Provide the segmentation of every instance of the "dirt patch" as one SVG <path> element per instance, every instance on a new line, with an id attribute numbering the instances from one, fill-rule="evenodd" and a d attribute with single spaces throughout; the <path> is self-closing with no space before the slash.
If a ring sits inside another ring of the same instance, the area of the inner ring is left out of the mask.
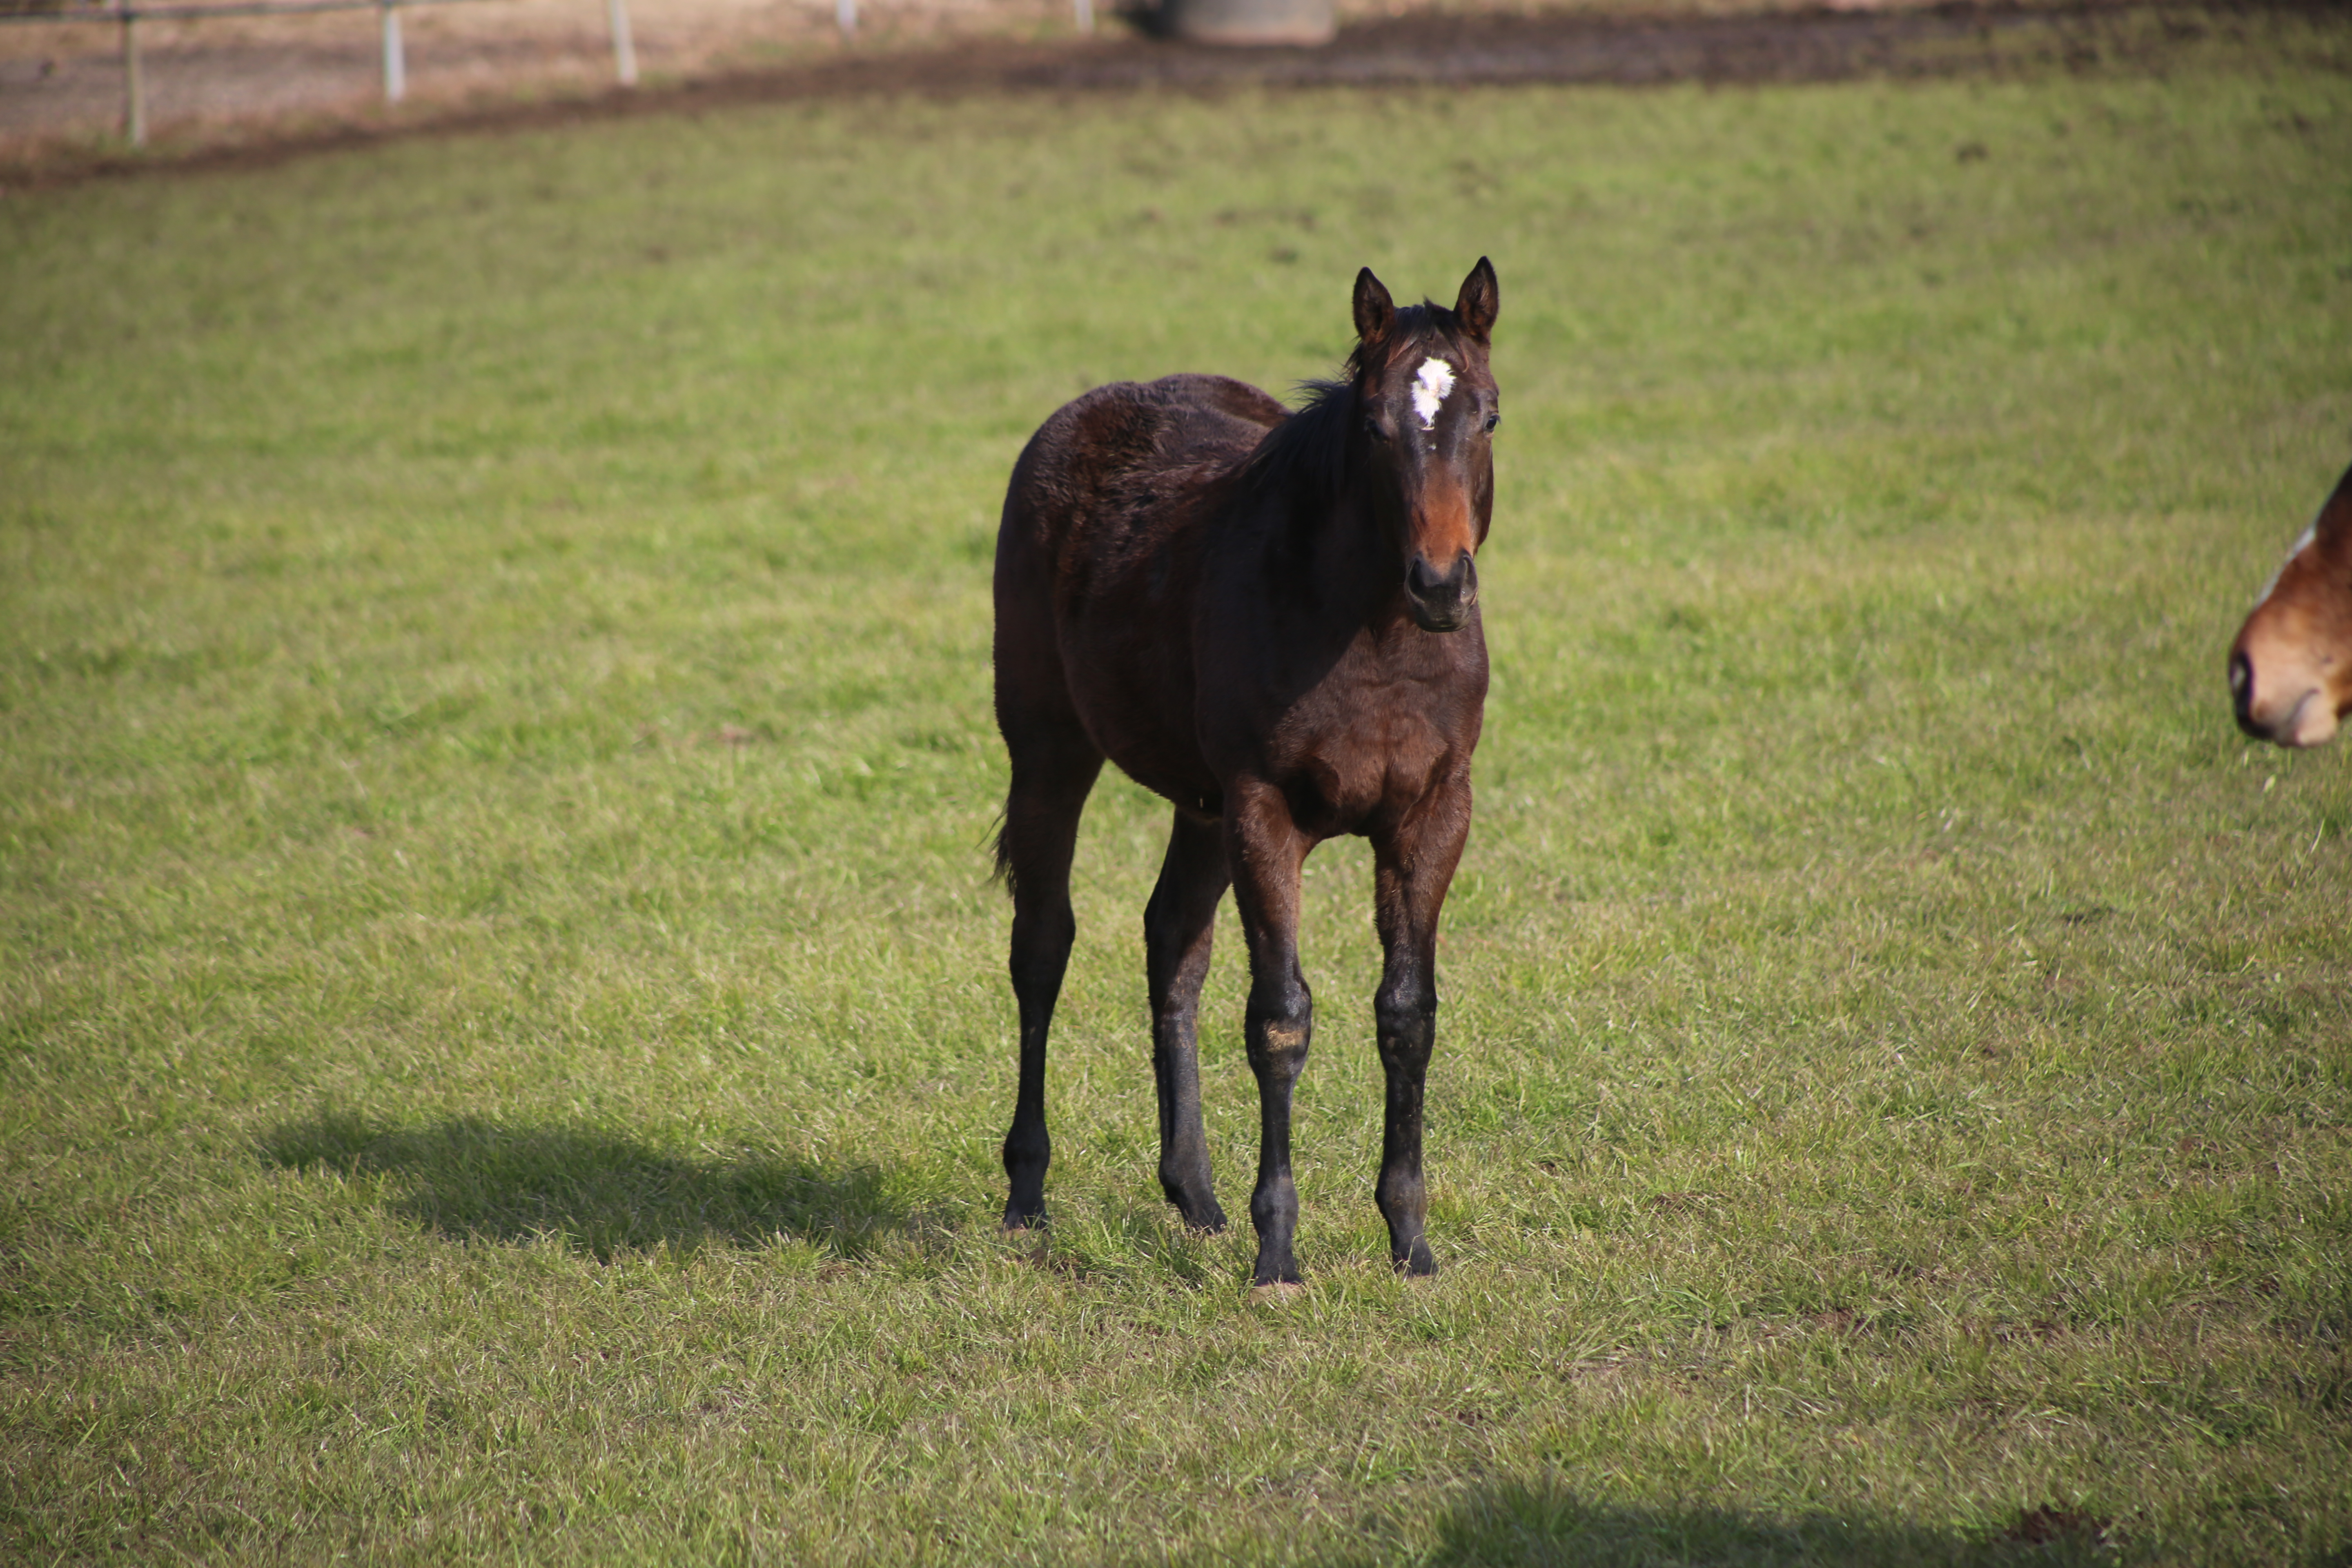
<path id="1" fill-rule="evenodd" d="M 1361 0 L 1332 45 L 1318 48 L 1223 48 L 1155 40 L 1118 22 L 1087 38 L 1035 0 L 930 0 L 893 9 L 870 2 L 859 42 L 845 45 L 833 30 L 831 0 L 638 0 L 634 11 L 646 85 L 614 89 L 603 8 L 587 0 L 502 0 L 408 13 L 409 103 L 382 104 L 375 16 L 366 13 L 148 26 L 144 54 L 155 146 L 133 154 L 109 141 L 121 117 L 121 74 L 110 28 L 58 25 L 0 28 L 0 187 L 45 186 L 146 170 L 241 167 L 401 136 L 536 129 L 579 121 L 845 95 L 1033 93 L 1528 83 L 1761 83 L 2094 68 L 2157 69 L 2203 42 L 2292 35 L 2329 68 L 2352 68 L 2352 10 L 2323 2 L 2220 6 L 1965 5 L 1661 16 L 1489 10 L 1381 14 L 1393 0 Z"/>

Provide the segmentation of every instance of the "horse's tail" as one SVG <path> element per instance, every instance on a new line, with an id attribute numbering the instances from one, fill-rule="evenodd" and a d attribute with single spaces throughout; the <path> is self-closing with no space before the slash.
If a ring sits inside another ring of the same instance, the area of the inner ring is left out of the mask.
<path id="1" fill-rule="evenodd" d="M 990 879 L 1003 884 L 1010 896 L 1017 891 L 1014 868 L 1007 838 L 1007 813 L 1001 807 L 990 837 L 993 864 Z"/>

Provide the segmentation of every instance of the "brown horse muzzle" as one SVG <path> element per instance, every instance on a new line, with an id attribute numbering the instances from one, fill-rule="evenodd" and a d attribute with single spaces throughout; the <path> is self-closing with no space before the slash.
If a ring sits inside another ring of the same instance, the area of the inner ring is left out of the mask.
<path id="1" fill-rule="evenodd" d="M 1455 631 L 1466 625 L 1477 600 L 1477 581 L 1475 562 L 1469 550 L 1459 551 L 1450 572 L 1440 575 L 1423 554 L 1415 553 L 1406 573 L 1405 590 L 1408 610 L 1416 625 L 1427 632 L 1441 633 Z"/>
<path id="2" fill-rule="evenodd" d="M 2335 738 L 2342 710 L 2326 677 L 2331 672 L 2316 668 L 2314 660 L 2277 639 L 2242 634 L 2229 660 L 2229 678 L 2237 724 L 2249 737 L 2298 749 L 2320 745 Z"/>
<path id="3" fill-rule="evenodd" d="M 2297 749 L 2320 745 L 2333 740 L 2352 708 L 2352 470 L 2348 468 L 2242 624 L 2229 653 L 2228 676 L 2236 722 L 2251 737 Z"/>

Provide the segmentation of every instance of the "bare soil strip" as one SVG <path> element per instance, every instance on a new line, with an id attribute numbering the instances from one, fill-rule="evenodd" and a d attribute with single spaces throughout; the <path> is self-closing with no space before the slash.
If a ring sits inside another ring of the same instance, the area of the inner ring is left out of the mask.
<path id="1" fill-rule="evenodd" d="M 2199 45 L 2299 30 L 2322 68 L 2352 70 L 2352 9 L 2317 0 L 2260 4 L 2044 6 L 1952 3 L 1924 9 L 1819 10 L 1723 16 L 1632 16 L 1578 14 L 1417 14 L 1354 21 L 1321 49 L 1202 47 L 1138 36 L 1032 42 L 989 37 L 837 54 L 820 61 L 724 69 L 630 90 L 535 80 L 542 97 L 520 100 L 514 88 L 390 111 L 362 104 L 331 116 L 270 110 L 266 93 L 252 99 L 259 113 L 205 123 L 141 155 L 108 149 L 89 139 L 21 138 L 13 148 L 0 142 L 0 188 L 39 188 L 129 174 L 249 167 L 402 137 L 513 132 L 643 114 L 696 113 L 730 106 L 854 95 L 966 95 L 1544 83 L 1646 86 L 1691 81 L 1743 84 L 2114 68 L 2158 71 Z M 299 55 L 274 63 L 239 57 L 216 68 L 252 82 L 300 70 Z"/>

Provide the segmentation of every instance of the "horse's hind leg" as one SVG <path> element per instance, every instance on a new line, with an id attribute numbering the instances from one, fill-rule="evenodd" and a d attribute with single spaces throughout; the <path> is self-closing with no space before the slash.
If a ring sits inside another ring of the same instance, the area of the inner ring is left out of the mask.
<path id="1" fill-rule="evenodd" d="M 1051 1151 L 1045 1114 L 1044 1091 L 1047 1036 L 1076 931 L 1069 895 L 1069 877 L 1076 832 L 1084 805 L 1101 766 L 1102 757 L 1073 720 L 1066 725 L 1006 725 L 1013 776 L 999 847 L 1000 865 L 1010 881 L 1014 902 L 1009 967 L 1019 1012 L 1019 1077 L 1014 1116 L 1002 1152 L 1011 1190 L 1003 1222 L 1008 1229 L 1044 1225 L 1043 1185 Z"/>
<path id="2" fill-rule="evenodd" d="M 1297 962 L 1297 938 L 1301 865 L 1312 843 L 1297 830 L 1281 792 L 1262 783 L 1228 787 L 1223 834 L 1243 932 L 1249 947 L 1252 981 L 1245 1015 L 1245 1045 L 1259 1092 L 1261 1118 L 1260 1163 L 1249 1210 L 1259 1240 L 1253 1285 L 1282 1292 L 1301 1282 L 1293 1246 L 1298 1209 L 1290 1151 L 1293 1095 L 1311 1044 L 1311 995 Z"/>
<path id="3" fill-rule="evenodd" d="M 1216 910 L 1229 882 L 1221 823 L 1194 817 L 1178 810 L 1160 879 L 1145 913 L 1148 982 L 1153 1021 L 1153 1053 L 1160 1139 L 1160 1178 L 1164 1193 L 1192 1228 L 1222 1232 L 1227 1220 L 1214 1194 L 1201 1110 L 1197 1051 L 1197 1005 L 1210 963 Z"/>

